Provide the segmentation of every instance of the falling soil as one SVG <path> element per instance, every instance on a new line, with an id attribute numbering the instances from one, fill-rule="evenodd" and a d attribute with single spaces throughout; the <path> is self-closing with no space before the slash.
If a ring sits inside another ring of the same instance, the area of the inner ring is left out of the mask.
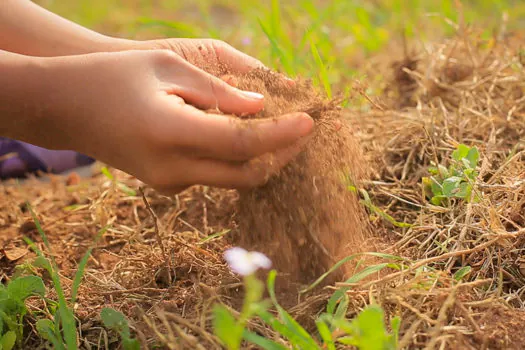
<path id="1" fill-rule="evenodd" d="M 308 82 L 297 82 L 293 87 L 273 72 L 259 70 L 237 78 L 240 89 L 262 93 L 265 97 L 265 109 L 251 118 L 268 118 L 295 112 L 307 112 L 315 121 L 315 129 L 312 138 L 299 156 L 261 187 L 239 193 L 239 219 L 240 245 L 263 252 L 272 259 L 275 268 L 286 277 L 284 281 L 301 284 L 310 283 L 325 272 L 344 256 L 365 250 L 367 245 L 367 229 L 357 195 L 349 189 L 365 177 L 366 170 L 359 146 L 351 131 L 351 126 L 342 118 L 337 101 L 325 101 Z M 345 272 L 344 267 L 324 281 L 329 282 L 342 278 Z"/>

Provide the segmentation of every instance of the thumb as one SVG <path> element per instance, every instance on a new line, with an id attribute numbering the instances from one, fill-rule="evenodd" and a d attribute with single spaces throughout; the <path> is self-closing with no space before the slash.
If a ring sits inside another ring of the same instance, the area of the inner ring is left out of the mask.
<path id="1" fill-rule="evenodd" d="M 244 91 L 230 85 L 225 81 L 206 72 L 184 61 L 185 68 L 187 74 L 173 74 L 171 79 L 173 84 L 169 91 L 183 98 L 186 102 L 204 110 L 213 109 L 217 109 L 224 113 L 240 115 L 253 114 L 261 110 L 264 106 L 264 96 L 258 93 L 249 91 Z"/>

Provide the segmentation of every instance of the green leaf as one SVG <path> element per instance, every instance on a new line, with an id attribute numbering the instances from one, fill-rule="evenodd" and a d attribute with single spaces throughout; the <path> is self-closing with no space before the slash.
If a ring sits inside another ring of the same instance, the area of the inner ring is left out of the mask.
<path id="1" fill-rule="evenodd" d="M 332 334 L 327 324 L 322 320 L 319 319 L 315 321 L 320 335 L 324 343 L 323 345 L 323 349 L 334 350 L 336 350 L 335 344 L 333 339 Z"/>
<path id="2" fill-rule="evenodd" d="M 263 337 L 255 333 L 251 332 L 247 330 L 244 330 L 243 338 L 247 341 L 260 347 L 265 350 L 287 350 L 288 348 L 284 346 L 269 339 Z"/>
<path id="3" fill-rule="evenodd" d="M 414 226 L 411 224 L 397 221 L 391 216 L 372 203 L 372 202 L 366 190 L 362 189 L 359 192 L 361 193 L 364 199 L 360 201 L 372 212 L 375 213 L 392 224 L 393 225 L 397 227 L 404 228 L 408 228 Z"/>
<path id="4" fill-rule="evenodd" d="M 334 314 L 334 318 L 337 319 L 344 319 L 348 310 L 349 302 L 349 298 L 347 294 L 345 293 L 343 296 L 343 300 L 340 302 L 339 303 L 336 310 Z"/>
<path id="5" fill-rule="evenodd" d="M 386 332 L 384 321 L 384 314 L 382 309 L 376 305 L 371 305 L 366 308 L 353 320 L 352 324 L 355 330 L 354 336 L 358 341 L 359 348 L 363 350 L 368 350 L 385 349 Z"/>
<path id="6" fill-rule="evenodd" d="M 51 342 L 55 350 L 65 350 L 63 342 L 58 338 L 56 333 L 55 324 L 51 320 L 47 319 L 39 319 L 36 324 L 37 331 L 42 338 Z"/>
<path id="7" fill-rule="evenodd" d="M 52 272 L 52 269 L 51 264 L 49 260 L 43 256 L 38 256 L 33 262 L 33 266 L 40 268 L 43 268 L 50 273 Z"/>
<path id="8" fill-rule="evenodd" d="M 439 175 L 441 178 L 445 178 L 449 177 L 449 170 L 444 166 L 440 164 L 438 164 L 438 171 Z"/>
<path id="9" fill-rule="evenodd" d="M 100 230 L 97 235 L 93 244 L 86 252 L 83 256 L 77 268 L 73 282 L 72 286 L 71 295 L 71 303 L 74 304 L 76 300 L 78 289 L 81 283 L 82 278 L 84 274 L 85 269 L 94 246 L 96 245 L 98 241 L 108 229 L 108 226 L 106 226 Z"/>
<path id="10" fill-rule="evenodd" d="M 380 264 L 369 266 L 364 269 L 358 273 L 354 275 L 345 281 L 345 283 L 355 283 L 361 280 L 374 273 L 376 273 L 389 266 L 389 262 Z M 344 287 L 337 290 L 330 298 L 328 302 L 327 309 L 328 314 L 334 314 L 335 309 L 336 305 L 343 296 L 351 287 Z"/>
<path id="11" fill-rule="evenodd" d="M 140 350 L 141 346 L 140 342 L 136 339 L 133 339 L 123 338 L 122 343 L 124 350 Z"/>
<path id="12" fill-rule="evenodd" d="M 452 158 L 457 161 L 460 162 L 462 159 L 467 157 L 469 153 L 470 149 L 469 147 L 463 144 L 460 144 L 452 154 Z"/>
<path id="13" fill-rule="evenodd" d="M 307 348 L 312 349 L 318 348 L 317 344 L 307 331 L 294 320 L 279 304 L 276 298 L 275 291 L 275 280 L 277 272 L 273 270 L 268 274 L 267 285 L 268 290 L 271 299 L 279 314 L 279 316 L 284 325 L 293 333 L 295 337 L 294 341 L 298 342 L 297 345 L 301 344 Z"/>
<path id="14" fill-rule="evenodd" d="M 457 271 L 455 273 L 453 277 L 456 281 L 460 281 L 471 272 L 472 268 L 468 265 L 461 268 Z"/>
<path id="15" fill-rule="evenodd" d="M 434 177 L 430 177 L 430 182 L 432 193 L 435 195 L 433 196 L 438 196 L 443 195 L 443 191 L 441 183 Z"/>
<path id="16" fill-rule="evenodd" d="M 401 324 L 401 318 L 398 316 L 395 317 L 391 319 L 392 339 L 392 345 L 394 349 L 397 349 L 398 347 L 398 342 L 399 332 Z"/>
<path id="17" fill-rule="evenodd" d="M 457 192 L 458 192 L 460 183 L 461 183 L 462 179 L 462 178 L 455 176 L 454 176 L 444 180 L 442 188 L 443 188 L 443 194 L 447 197 L 454 197 Z"/>
<path id="18" fill-rule="evenodd" d="M 318 349 L 317 346 L 312 347 L 311 344 L 305 343 L 305 340 L 292 329 L 276 318 L 268 312 L 260 309 L 257 315 L 277 333 L 282 337 L 288 339 L 291 343 L 306 349 Z"/>
<path id="19" fill-rule="evenodd" d="M 358 343 L 358 341 L 352 336 L 345 336 L 337 338 L 337 341 L 342 344 L 352 346 L 356 346 Z"/>
<path id="20" fill-rule="evenodd" d="M 119 182 L 118 181 L 117 186 L 117 187 L 123 192 L 129 196 L 135 197 L 136 195 L 137 197 L 137 192 L 133 189 L 123 183 Z"/>
<path id="21" fill-rule="evenodd" d="M 122 338 L 130 338 L 130 332 L 127 318 L 125 316 L 123 313 L 118 311 L 111 308 L 103 308 L 100 314 L 102 321 L 105 327 L 113 330 L 120 334 Z"/>
<path id="22" fill-rule="evenodd" d="M 460 184 L 454 196 L 458 198 L 460 198 L 469 199 L 472 191 L 472 185 L 466 182 L 464 182 Z"/>
<path id="23" fill-rule="evenodd" d="M 474 147 L 469 150 L 467 155 L 466 158 L 469 162 L 470 163 L 470 167 L 474 169 L 477 167 L 480 156 L 479 152 L 477 148 L 478 147 Z"/>
<path id="24" fill-rule="evenodd" d="M 342 259 L 332 266 L 328 271 L 323 274 L 315 281 L 311 285 L 306 288 L 301 290 L 299 294 L 303 294 L 313 289 L 318 285 L 329 275 L 338 269 L 343 265 L 348 262 L 362 256 L 368 256 L 377 257 L 388 260 L 400 261 L 404 261 L 404 259 L 398 256 L 393 255 L 384 253 L 370 252 L 359 253 L 353 254 Z"/>
<path id="25" fill-rule="evenodd" d="M 39 319 L 36 323 L 36 328 L 41 337 L 47 340 L 50 340 L 48 334 L 48 329 L 49 331 L 50 329 L 53 334 L 55 333 L 55 329 L 54 324 L 51 320 L 47 319 Z"/>
<path id="26" fill-rule="evenodd" d="M 239 349 L 242 340 L 243 334 L 243 327 L 239 325 L 234 317 L 228 309 L 220 304 L 216 304 L 213 309 L 213 327 L 215 335 L 219 338 L 225 347 L 230 350 L 235 350 Z"/>
<path id="27" fill-rule="evenodd" d="M 292 63 L 292 59 L 289 54 L 282 50 L 279 44 L 278 44 L 276 36 L 272 33 L 269 30 L 262 20 L 258 19 L 261 28 L 268 39 L 272 47 L 274 54 L 278 56 L 283 67 L 285 71 L 288 75 L 295 75 L 295 70 Z"/>
<path id="28" fill-rule="evenodd" d="M 320 80 L 329 99 L 332 99 L 332 91 L 330 83 L 328 76 L 328 72 L 326 67 L 322 59 L 316 46 L 312 40 L 311 42 L 311 49 L 312 55 L 317 66 L 317 68 L 319 72 L 319 80 Z"/>
<path id="29" fill-rule="evenodd" d="M 60 321 L 62 325 L 62 330 L 66 344 L 68 350 L 77 350 L 77 336 L 76 323 L 73 312 L 68 308 L 67 303 L 62 290 L 61 285 L 58 290 L 54 281 L 55 288 L 57 291 L 59 302 L 59 311 Z"/>
<path id="30" fill-rule="evenodd" d="M 223 230 L 208 236 L 200 241 L 199 244 L 203 244 L 208 242 L 217 238 L 219 238 L 225 235 L 231 231 L 230 229 L 225 229 Z"/>
<path id="31" fill-rule="evenodd" d="M 35 213 L 32 208 L 32 206 L 28 203 L 27 202 L 27 207 L 30 212 L 38 232 L 42 239 L 47 249 L 50 250 L 50 247 L 49 242 L 45 233 L 41 226 L 40 222 L 37 217 Z"/>
<path id="32" fill-rule="evenodd" d="M 58 273 L 58 267 L 52 255 L 51 258 L 51 263 L 47 267 L 52 279 L 55 290 L 57 294 L 59 307 L 58 312 L 55 316 L 59 316 L 60 321 L 62 325 L 62 330 L 68 350 L 76 350 L 77 346 L 77 338 L 76 323 L 73 312 L 68 307 Z M 28 208 L 33 218 L 38 231 L 44 242 L 47 249 L 51 250 L 46 235 L 41 226 L 39 221 L 30 205 L 28 203 Z M 23 237 L 25 241 L 38 256 L 43 264 L 46 264 L 42 251 L 27 237 Z M 57 332 L 57 337 L 61 334 Z"/>
<path id="33" fill-rule="evenodd" d="M 37 276 L 25 276 L 17 278 L 9 283 L 7 287 L 7 291 L 11 297 L 23 301 L 28 297 L 32 295 L 36 295 L 45 296 L 45 287 L 43 282 L 41 278 Z"/>
<path id="34" fill-rule="evenodd" d="M 3 350 L 12 350 L 16 342 L 16 333 L 13 331 L 9 331 L 4 334 L 0 340 L 0 348 Z"/>
<path id="35" fill-rule="evenodd" d="M 447 198 L 446 196 L 440 195 L 438 196 L 436 196 L 432 197 L 431 202 L 434 205 L 439 206 L 443 204 L 443 200 Z"/>
<path id="36" fill-rule="evenodd" d="M 112 175 L 107 167 L 102 167 L 101 169 L 101 173 L 107 178 L 112 181 L 116 180 L 115 179 L 113 175 Z"/>

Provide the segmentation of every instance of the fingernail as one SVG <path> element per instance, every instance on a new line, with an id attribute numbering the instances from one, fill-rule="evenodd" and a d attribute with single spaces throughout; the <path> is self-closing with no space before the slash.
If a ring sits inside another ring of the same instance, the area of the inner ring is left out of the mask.
<path id="1" fill-rule="evenodd" d="M 254 99 L 260 100 L 264 99 L 264 96 L 261 94 L 254 92 L 246 91 L 242 91 L 243 94 L 249 98 Z"/>
<path id="2" fill-rule="evenodd" d="M 314 123 L 313 119 L 307 114 L 303 113 L 296 115 L 296 117 L 298 130 L 301 136 L 305 136 L 309 134 L 313 131 Z"/>

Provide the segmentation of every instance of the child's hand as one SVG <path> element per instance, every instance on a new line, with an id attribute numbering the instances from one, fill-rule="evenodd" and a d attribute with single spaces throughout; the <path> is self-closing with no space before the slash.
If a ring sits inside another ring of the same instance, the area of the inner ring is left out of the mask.
<path id="1" fill-rule="evenodd" d="M 162 49 L 169 50 L 177 54 L 192 64 L 204 70 L 213 72 L 214 68 L 222 66 L 227 68 L 230 73 L 246 73 L 257 68 L 266 68 L 264 64 L 258 60 L 236 49 L 223 41 L 211 39 L 163 39 L 144 41 L 118 40 L 119 45 L 115 46 L 120 49 L 142 49 L 140 50 Z M 290 84 L 293 84 L 293 80 L 289 80 Z"/>
<path id="2" fill-rule="evenodd" d="M 170 50 L 139 50 L 42 59 L 33 77 L 38 95 L 31 98 L 43 114 L 31 122 L 32 128 L 19 131 L 18 138 L 50 148 L 71 149 L 84 153 L 125 171 L 164 193 L 175 193 L 188 186 L 198 184 L 232 188 L 248 187 L 264 183 L 269 175 L 283 166 L 299 152 L 313 126 L 313 120 L 302 112 L 269 120 L 248 121 L 217 114 L 208 114 L 192 106 L 204 109 L 219 109 L 224 112 L 237 114 L 254 113 L 263 108 L 263 96 L 238 90 L 189 63 L 198 63 L 199 57 L 186 55 L 187 60 Z M 229 50 L 214 50 L 216 57 L 242 70 L 258 64 L 249 58 L 236 64 Z"/>

